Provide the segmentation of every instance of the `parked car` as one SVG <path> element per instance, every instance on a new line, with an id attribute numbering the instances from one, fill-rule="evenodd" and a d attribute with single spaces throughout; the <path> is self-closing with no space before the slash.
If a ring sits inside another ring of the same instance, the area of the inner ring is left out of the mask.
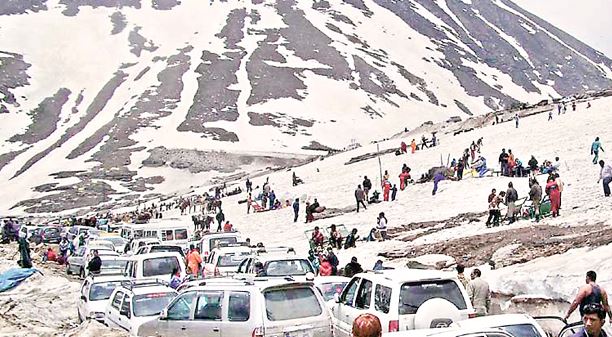
<path id="1" fill-rule="evenodd" d="M 126 267 L 125 274 L 133 279 L 156 278 L 168 282 L 170 282 L 172 275 L 171 275 L 174 268 L 178 269 L 182 278 L 186 277 L 186 266 L 183 258 L 179 253 L 173 252 L 159 252 L 157 253 L 152 253 L 136 255 L 131 256 L 129 261 Z"/>
<path id="2" fill-rule="evenodd" d="M 42 242 L 43 243 L 49 243 L 58 244 L 61 240 L 61 236 L 62 232 L 60 227 L 54 226 L 46 226 L 42 227 L 38 227 L 31 232 L 30 241 L 38 244 Z"/>
<path id="3" fill-rule="evenodd" d="M 121 274 L 114 274 L 112 275 L 90 275 L 86 277 L 81 286 L 79 301 L 77 303 L 77 312 L 79 322 L 89 319 L 94 319 L 102 323 L 104 322 L 105 308 L 107 302 L 115 288 L 120 285 L 121 282 L 129 279 Z"/>
<path id="4" fill-rule="evenodd" d="M 122 254 L 125 252 L 125 247 L 127 244 L 127 240 L 119 236 L 102 236 L 98 239 L 111 242 L 114 246 L 117 253 Z"/>
<path id="5" fill-rule="evenodd" d="M 168 306 L 157 319 L 142 325 L 138 336 L 171 336 L 179 333 L 181 337 L 242 336 L 295 336 L 328 337 L 332 335 L 330 313 L 325 306 L 323 298 L 310 282 L 290 282 L 280 278 L 260 278 L 244 280 L 220 278 L 206 280 L 183 291 Z"/>
<path id="6" fill-rule="evenodd" d="M 249 257 L 253 254 L 251 247 L 235 244 L 237 245 L 231 245 L 227 247 L 217 248 L 213 249 L 206 264 L 204 265 L 206 277 L 210 277 L 229 276 L 237 273 L 239 264 L 246 258 Z"/>
<path id="7" fill-rule="evenodd" d="M 245 259 L 239 265 L 237 273 L 239 274 L 244 273 L 259 276 L 291 276 L 295 279 L 299 279 L 305 281 L 309 278 L 314 278 L 315 272 L 314 268 L 308 259 L 301 258 L 293 254 L 281 254 L 277 255 L 273 254 L 258 256 L 252 256 Z M 312 279 L 307 280 L 312 281 Z"/>
<path id="8" fill-rule="evenodd" d="M 334 320 L 334 329 L 336 337 L 347 337 L 351 335 L 351 330 L 354 319 L 362 313 L 373 313 L 380 319 L 384 332 L 388 332 L 449 326 L 454 322 L 475 317 L 475 312 L 470 302 L 466 291 L 454 273 L 428 270 L 406 269 L 396 269 L 361 273 L 354 276 L 345 287 L 332 309 Z"/>
<path id="9" fill-rule="evenodd" d="M 382 333 L 383 337 L 518 337 L 498 328 L 472 328 L 468 329 L 464 328 L 439 328 L 435 329 L 424 329 L 387 333 Z"/>
<path id="10" fill-rule="evenodd" d="M 87 233 L 94 228 L 86 226 L 74 226 L 70 227 L 67 233 L 67 236 L 68 240 L 73 240 L 78 235 Z"/>
<path id="11" fill-rule="evenodd" d="M 221 233 L 208 233 L 204 235 L 200 240 L 198 246 L 200 249 L 200 253 L 204 259 L 207 259 L 212 250 L 212 249 L 221 247 L 223 245 L 235 244 L 241 241 L 241 237 L 239 232 L 223 232 Z"/>
<path id="12" fill-rule="evenodd" d="M 141 247 L 137 250 L 136 255 L 145 254 L 156 252 L 175 252 L 180 254 L 184 257 L 185 257 L 185 253 L 182 247 L 177 245 L 157 244 L 149 244 L 151 245 L 146 245 Z"/>
<path id="13" fill-rule="evenodd" d="M 67 274 L 78 273 L 81 278 L 85 278 L 87 274 L 87 265 L 91 258 L 91 253 L 93 250 L 97 250 L 100 257 L 107 255 L 118 256 L 118 255 L 114 250 L 110 250 L 106 247 L 100 246 L 85 246 L 79 248 L 75 253 L 75 254 L 68 257 L 66 265 L 66 270 Z"/>
<path id="14" fill-rule="evenodd" d="M 175 290 L 169 287 L 164 283 L 157 280 L 135 280 L 122 282 L 113 292 L 107 302 L 104 313 L 104 323 L 110 327 L 117 327 L 126 330 L 133 336 L 137 335 L 141 325 L 149 321 L 156 319 L 177 294 Z M 177 330 L 175 334 L 180 334 L 181 330 Z"/>
<path id="15" fill-rule="evenodd" d="M 135 239 L 131 241 L 129 248 L 129 252 L 131 252 L 131 254 L 136 254 L 137 251 L 142 247 L 149 245 L 157 245 L 162 244 L 160 240 L 156 238 L 143 238 L 141 239 Z"/>

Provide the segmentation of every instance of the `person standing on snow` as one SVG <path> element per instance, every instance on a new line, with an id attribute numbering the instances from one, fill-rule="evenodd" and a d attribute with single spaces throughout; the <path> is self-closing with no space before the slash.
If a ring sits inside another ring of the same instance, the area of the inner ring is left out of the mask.
<path id="1" fill-rule="evenodd" d="M 386 179 L 385 179 L 383 183 L 383 200 L 385 201 L 389 201 L 389 197 L 391 186 L 390 182 Z"/>
<path id="2" fill-rule="evenodd" d="M 581 287 L 575 299 L 570 306 L 564 319 L 567 320 L 573 311 L 577 308 L 579 308 L 580 315 L 583 316 L 585 307 L 591 304 L 598 304 L 602 305 L 606 312 L 612 317 L 612 313 L 609 306 L 607 292 L 596 283 L 596 272 L 591 270 L 586 273 L 586 286 Z"/>
<path id="3" fill-rule="evenodd" d="M 397 193 L 397 189 L 398 190 L 395 184 L 394 184 L 391 190 L 391 201 L 395 201 Z"/>
<path id="4" fill-rule="evenodd" d="M 551 110 L 550 109 L 548 117 L 548 121 L 551 121 L 553 118 L 553 111 Z"/>
<path id="5" fill-rule="evenodd" d="M 516 208 L 515 203 L 518 199 L 518 194 L 517 192 L 513 187 L 512 181 L 508 183 L 508 188 L 506 192 L 506 198 L 507 212 L 506 218 L 509 219 L 509 224 L 510 224 L 516 221 Z"/>
<path id="6" fill-rule="evenodd" d="M 402 140 L 400 147 L 401 152 L 402 154 L 407 153 L 407 144 L 403 141 Z"/>
<path id="7" fill-rule="evenodd" d="M 491 298 L 489 286 L 487 282 L 481 279 L 481 271 L 478 269 L 474 269 L 471 274 L 472 279 L 467 286 L 467 290 L 469 297 L 476 312 L 476 316 L 485 316 L 489 313 L 490 309 Z"/>
<path id="8" fill-rule="evenodd" d="M 225 216 L 222 210 L 219 210 L 219 212 L 216 216 L 216 219 L 218 222 L 217 232 L 221 232 L 222 230 L 223 221 L 225 221 Z"/>
<path id="9" fill-rule="evenodd" d="M 532 180 L 530 177 L 530 190 L 529 195 L 530 199 L 532 202 L 534 210 L 536 221 L 537 222 L 539 222 L 540 218 L 540 205 L 542 198 L 542 189 L 537 180 L 537 179 L 533 178 Z"/>
<path id="10" fill-rule="evenodd" d="M 517 112 L 514 117 L 516 128 L 520 127 L 519 126 L 519 116 Z"/>
<path id="11" fill-rule="evenodd" d="M 495 217 L 496 213 L 495 214 L 495 209 L 491 209 L 491 207 L 489 207 L 489 216 L 487 220 L 486 221 L 486 226 L 489 227 L 491 226 L 492 221 Z M 490 205 L 492 201 L 496 199 L 497 195 L 496 193 L 496 189 L 492 189 L 492 191 L 490 195 L 488 197 L 488 204 Z"/>
<path id="12" fill-rule="evenodd" d="M 551 213 L 553 217 L 555 217 L 559 215 L 560 194 L 558 185 L 557 184 L 553 176 L 549 176 L 546 187 L 546 192 L 549 196 L 551 204 Z"/>
<path id="13" fill-rule="evenodd" d="M 611 193 L 609 185 L 612 180 L 612 167 L 608 164 L 606 165 L 604 161 L 600 159 L 599 163 L 601 167 L 600 176 L 598 183 L 603 180 L 603 184 L 604 194 L 605 197 L 610 197 Z"/>
<path id="14" fill-rule="evenodd" d="M 299 210 L 299 198 L 296 198 L 292 206 L 293 207 L 294 215 L 294 222 L 297 222 L 298 218 Z"/>
<path id="15" fill-rule="evenodd" d="M 363 189 L 362 190 L 361 185 L 358 185 L 357 189 L 355 190 L 354 195 L 356 200 L 357 206 L 357 214 L 359 211 L 360 205 L 362 205 L 365 211 L 367 208 L 364 203 L 365 197 L 365 193 Z"/>
<path id="16" fill-rule="evenodd" d="M 445 178 L 444 174 L 441 172 L 436 172 L 434 176 L 434 187 L 432 193 L 432 195 L 435 195 L 438 189 L 438 185 L 440 181 L 444 180 Z"/>
<path id="17" fill-rule="evenodd" d="M 380 212 L 378 217 L 377 220 L 377 229 L 380 233 L 383 241 L 387 239 L 388 239 L 387 234 L 387 225 L 388 221 L 385 216 L 384 212 Z"/>
<path id="18" fill-rule="evenodd" d="M 508 161 L 509 155 L 506 153 L 505 148 L 504 148 L 499 156 L 499 162 L 501 165 L 501 172 L 503 176 L 508 176 Z"/>
<path id="19" fill-rule="evenodd" d="M 591 148 L 591 155 L 594 155 L 593 162 L 593 164 L 596 164 L 598 162 L 598 158 L 599 150 L 600 150 L 603 152 L 605 152 L 600 142 L 599 137 L 596 137 L 595 141 L 592 143 Z"/>
<path id="20" fill-rule="evenodd" d="M 410 146 L 411 146 L 411 153 L 414 154 L 416 150 L 416 144 L 415 139 L 412 139 Z"/>
<path id="21" fill-rule="evenodd" d="M 362 184 L 365 195 L 365 199 L 368 200 L 369 200 L 369 191 L 370 191 L 372 187 L 372 183 L 371 182 L 367 176 L 364 176 L 364 179 Z"/>

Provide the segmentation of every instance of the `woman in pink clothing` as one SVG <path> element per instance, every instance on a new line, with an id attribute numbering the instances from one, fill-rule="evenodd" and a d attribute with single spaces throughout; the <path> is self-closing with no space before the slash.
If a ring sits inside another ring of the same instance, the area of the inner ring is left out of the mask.
<path id="1" fill-rule="evenodd" d="M 558 185 L 553 176 L 550 176 L 547 181 L 546 188 L 546 192 L 549 196 L 551 204 L 551 212 L 553 217 L 559 216 L 559 211 L 561 195 Z"/>

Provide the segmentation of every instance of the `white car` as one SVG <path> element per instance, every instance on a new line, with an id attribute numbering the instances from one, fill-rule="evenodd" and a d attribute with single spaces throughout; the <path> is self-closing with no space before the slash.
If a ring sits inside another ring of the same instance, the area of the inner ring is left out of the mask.
<path id="1" fill-rule="evenodd" d="M 332 335 L 330 315 L 320 294 L 310 282 L 289 282 L 281 278 L 258 278 L 246 280 L 220 278 L 206 280 L 184 290 L 168 306 L 157 319 L 143 325 L 138 336 L 170 336 L 193 337 L 245 336 L 318 337 L 328 337 Z"/>
<path id="2" fill-rule="evenodd" d="M 87 265 L 92 257 L 91 251 L 97 250 L 100 257 L 105 256 L 116 256 L 120 255 L 113 250 L 109 250 L 108 247 L 98 246 L 84 246 L 86 247 L 81 247 L 72 255 L 68 257 L 66 265 L 66 270 L 67 274 L 77 273 L 81 278 L 85 278 L 87 274 Z"/>
<path id="3" fill-rule="evenodd" d="M 119 236 L 101 236 L 98 240 L 111 242 L 114 246 L 117 253 L 122 254 L 125 252 L 125 248 L 127 244 L 127 240 Z"/>
<path id="4" fill-rule="evenodd" d="M 154 278 L 169 282 L 171 281 L 173 268 L 177 268 L 180 272 L 181 278 L 186 278 L 186 266 L 183 258 L 179 253 L 173 252 L 159 252 L 157 253 L 152 253 L 136 255 L 131 256 L 127 265 L 125 274 L 134 279 Z"/>
<path id="5" fill-rule="evenodd" d="M 334 320 L 334 329 L 336 337 L 350 337 L 354 319 L 362 313 L 370 313 L 376 315 L 381 321 L 383 332 L 388 332 L 449 326 L 455 322 L 475 317 L 475 312 L 470 302 L 467 292 L 461 284 L 454 273 L 429 270 L 405 269 L 397 269 L 360 273 L 355 275 L 345 287 L 332 309 Z"/>
<path id="6" fill-rule="evenodd" d="M 206 277 L 230 276 L 237 273 L 239 264 L 246 258 L 250 257 L 253 253 L 252 249 L 247 246 L 236 246 L 232 245 L 232 246 L 213 249 L 206 264 L 204 265 Z"/>
<path id="7" fill-rule="evenodd" d="M 142 239 L 136 239 L 132 241 L 129 248 L 129 252 L 134 255 L 141 247 L 149 245 L 157 245 L 162 244 L 160 240 L 156 238 L 144 238 Z"/>
<path id="8" fill-rule="evenodd" d="M 97 238 L 94 240 L 92 240 L 87 243 L 88 247 L 89 246 L 106 247 L 109 250 L 116 251 L 116 248 L 112 242 L 107 240 L 102 240 L 101 238 Z"/>
<path id="9" fill-rule="evenodd" d="M 384 333 L 381 335 L 384 337 L 524 337 L 519 335 L 513 335 L 499 328 L 438 328 L 436 329 L 425 329 L 405 331 L 400 332 Z"/>
<path id="10" fill-rule="evenodd" d="M 255 256 L 248 257 L 242 261 L 238 268 L 237 274 L 248 274 L 261 277 L 290 276 L 296 280 L 307 281 L 311 281 L 315 274 L 315 269 L 307 258 L 301 258 L 293 254 L 269 254 L 271 255 Z"/>
<path id="11" fill-rule="evenodd" d="M 148 245 L 142 246 L 135 252 L 135 255 L 139 255 L 144 254 L 156 252 L 176 252 L 180 254 L 181 254 L 181 256 L 185 257 L 185 253 L 182 247 L 177 245 L 159 244 L 152 244 Z"/>
<path id="12" fill-rule="evenodd" d="M 104 323 L 110 327 L 117 327 L 128 331 L 132 336 L 136 336 L 141 325 L 149 321 L 156 319 L 177 294 L 175 290 L 157 280 L 137 280 L 124 282 L 114 290 L 107 302 L 104 313 Z"/>
<path id="13" fill-rule="evenodd" d="M 236 244 L 241 241 L 241 237 L 239 232 L 226 232 L 216 233 L 207 233 L 203 235 L 198 245 L 200 249 L 200 254 L 202 255 L 203 259 L 207 259 L 213 249 L 219 248 L 224 245 Z"/>
<path id="14" fill-rule="evenodd" d="M 104 322 L 104 313 L 106 305 L 114 289 L 119 286 L 122 281 L 128 280 L 128 278 L 122 275 L 89 275 L 84 281 L 81 286 L 80 297 L 77 303 L 78 320 L 81 322 L 88 319 L 94 319 L 102 323 Z"/>
<path id="15" fill-rule="evenodd" d="M 452 327 L 469 328 L 498 328 L 507 332 L 516 337 L 547 337 L 547 334 L 537 321 L 530 316 L 523 314 L 506 314 L 502 315 L 495 315 L 479 317 L 471 319 L 456 322 L 452 323 Z"/>

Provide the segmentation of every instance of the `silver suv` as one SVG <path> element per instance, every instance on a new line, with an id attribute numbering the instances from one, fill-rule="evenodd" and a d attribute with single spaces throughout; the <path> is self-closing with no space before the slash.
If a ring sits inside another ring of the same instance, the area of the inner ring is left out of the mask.
<path id="1" fill-rule="evenodd" d="M 328 337 L 332 335 L 331 317 L 323 298 L 310 282 L 299 282 L 289 281 L 283 278 L 269 278 L 235 279 L 224 278 L 192 282 L 170 303 L 157 320 L 147 323 L 140 328 L 139 336 L 168 336 L 179 335 L 183 337 L 251 336 L 255 337 L 278 336 L 295 337 L 299 336 Z"/>

